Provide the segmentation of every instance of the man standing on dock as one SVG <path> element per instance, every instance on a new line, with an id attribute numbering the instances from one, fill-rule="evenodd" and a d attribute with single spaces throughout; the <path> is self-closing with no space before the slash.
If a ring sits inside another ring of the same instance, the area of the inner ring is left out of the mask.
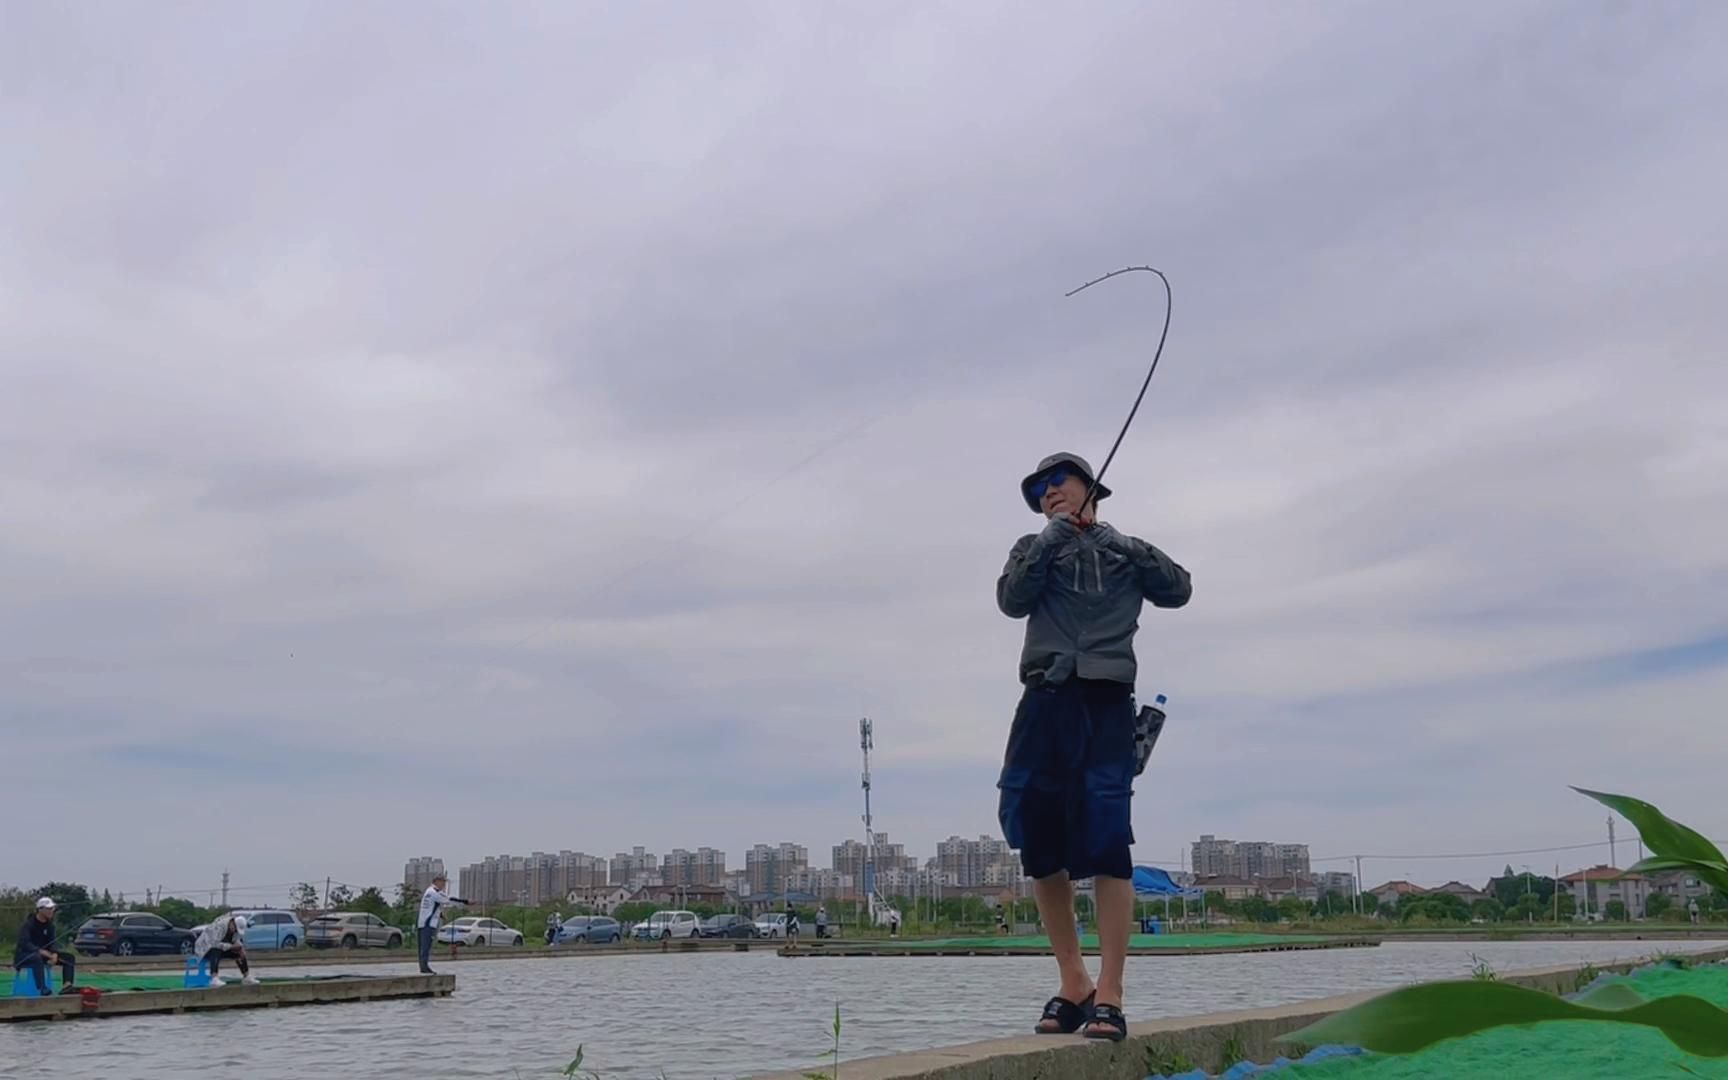
<path id="1" fill-rule="evenodd" d="M 63 984 L 61 993 L 75 993 L 75 961 L 71 950 L 57 951 L 54 919 L 57 905 L 51 897 L 43 896 L 36 901 L 34 911 L 26 917 L 17 934 L 14 955 L 14 970 L 19 971 L 27 969 L 31 972 L 39 996 L 48 996 L 47 969 L 51 964 L 61 967 Z"/>
<path id="2" fill-rule="evenodd" d="M 1046 458 L 1020 483 L 1024 503 L 1047 520 L 1041 532 L 1023 536 L 1013 545 L 997 587 L 998 608 L 1011 618 L 1028 619 L 1019 668 L 1023 691 L 1009 734 L 999 785 L 999 817 L 1007 844 L 1018 851 L 1061 972 L 1060 991 L 1047 1002 L 1037 1028 L 1038 1033 L 1082 1033 L 1089 1038 L 1121 1040 L 1128 1026 L 1122 1010 L 1124 970 L 1133 910 L 1131 786 L 1136 773 L 1134 687 L 1138 667 L 1132 643 L 1144 601 L 1163 608 L 1180 608 L 1191 598 L 1190 574 L 1157 548 L 1095 519 L 1098 502 L 1111 494 L 1080 456 L 1061 452 Z M 1073 880 L 1094 878 L 1101 964 L 1095 985 L 1085 968 L 1075 918 Z"/>
<path id="3" fill-rule="evenodd" d="M 432 883 L 423 894 L 417 919 L 417 938 L 419 969 L 422 974 L 434 974 L 429 964 L 432 945 L 441 921 L 442 909 L 452 904 L 467 905 L 469 901 L 446 894 L 447 876 L 441 872 L 432 878 Z"/>

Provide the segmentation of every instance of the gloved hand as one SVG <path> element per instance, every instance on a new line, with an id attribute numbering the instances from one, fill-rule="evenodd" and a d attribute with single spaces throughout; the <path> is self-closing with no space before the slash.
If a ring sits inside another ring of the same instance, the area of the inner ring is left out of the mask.
<path id="1" fill-rule="evenodd" d="M 1080 535 L 1080 530 L 1076 520 L 1072 514 L 1062 513 L 1051 518 L 1038 537 L 1039 543 L 1046 548 L 1058 546 Z"/>
<path id="2" fill-rule="evenodd" d="M 1134 550 L 1131 541 L 1112 526 L 1104 522 L 1096 522 L 1088 529 L 1087 534 L 1093 544 L 1101 548 L 1113 551 L 1126 556 L 1133 556 Z"/>

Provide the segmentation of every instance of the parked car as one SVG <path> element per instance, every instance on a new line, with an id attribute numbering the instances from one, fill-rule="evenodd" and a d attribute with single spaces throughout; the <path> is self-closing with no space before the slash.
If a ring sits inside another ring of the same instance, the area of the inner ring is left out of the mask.
<path id="1" fill-rule="evenodd" d="M 308 947 L 323 948 L 339 947 L 349 949 L 364 947 L 397 948 L 403 944 L 404 936 L 401 930 L 384 922 L 375 915 L 361 912 L 333 912 L 317 917 L 305 928 Z"/>
<path id="2" fill-rule="evenodd" d="M 759 936 L 755 923 L 741 915 L 731 914 L 717 914 L 701 922 L 699 930 L 701 936 L 705 938 L 755 938 Z"/>
<path id="3" fill-rule="evenodd" d="M 438 938 L 439 942 L 474 946 L 503 945 L 520 946 L 524 944 L 524 935 L 497 919 L 488 917 L 464 916 L 439 929 Z"/>
<path id="4" fill-rule="evenodd" d="M 108 953 L 125 956 L 153 953 L 172 953 L 191 954 L 197 935 L 191 930 L 174 927 L 166 920 L 151 913 L 117 912 L 88 918 L 78 929 L 73 944 L 77 953 L 85 955 Z"/>
<path id="5" fill-rule="evenodd" d="M 700 931 L 700 920 L 693 912 L 682 910 L 657 911 L 647 920 L 636 925 L 632 934 L 637 938 L 647 940 L 664 940 L 670 938 L 698 938 Z"/>
<path id="6" fill-rule="evenodd" d="M 554 945 L 583 943 L 602 944 L 620 942 L 622 935 L 622 926 L 617 920 L 602 916 L 574 916 L 564 921 L 557 934 Z"/>
<path id="7" fill-rule="evenodd" d="M 249 952 L 270 951 L 296 948 L 306 941 L 305 928 L 297 917 L 289 911 L 262 909 L 249 909 L 235 912 L 246 917 L 248 925 L 245 935 L 245 944 Z"/>
<path id="8" fill-rule="evenodd" d="M 232 912 L 248 919 L 248 928 L 245 934 L 245 945 L 249 952 L 269 951 L 297 948 L 306 938 L 305 927 L 291 911 L 244 909 Z M 209 924 L 199 924 L 189 930 L 196 937 L 206 929 Z"/>
<path id="9" fill-rule="evenodd" d="M 787 920 L 786 914 L 782 912 L 764 914 L 756 919 L 755 926 L 759 936 L 766 938 L 782 938 L 786 936 Z"/>

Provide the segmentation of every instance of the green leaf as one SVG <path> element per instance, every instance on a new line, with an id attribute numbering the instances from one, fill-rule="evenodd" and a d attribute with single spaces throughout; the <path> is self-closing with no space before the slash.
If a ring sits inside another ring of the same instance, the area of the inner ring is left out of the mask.
<path id="1" fill-rule="evenodd" d="M 1441 1041 L 1499 1027 L 1559 1020 L 1586 1020 L 1635 1024 L 1657 1028 L 1684 1052 L 1710 1057 L 1728 1057 L 1728 1012 L 1702 999 L 1681 994 L 1646 1002 L 1628 987 L 1604 987 L 1589 997 L 1610 1007 L 1593 1007 L 1502 982 L 1469 981 L 1424 984 L 1392 991 L 1278 1039 L 1311 1045 L 1340 1044 L 1393 1054 L 1411 1053 Z"/>
<path id="2" fill-rule="evenodd" d="M 1626 796 L 1598 792 L 1575 787 L 1574 790 L 1603 804 L 1620 813 L 1636 827 L 1645 844 L 1659 857 L 1688 860 L 1707 863 L 1728 863 L 1728 858 L 1707 838 L 1693 829 L 1672 820 L 1651 804 Z"/>
<path id="3" fill-rule="evenodd" d="M 1657 856 L 1647 858 L 1634 865 L 1629 872 L 1648 874 L 1676 871 L 1688 872 L 1713 885 L 1720 891 L 1728 892 L 1728 863 Z"/>

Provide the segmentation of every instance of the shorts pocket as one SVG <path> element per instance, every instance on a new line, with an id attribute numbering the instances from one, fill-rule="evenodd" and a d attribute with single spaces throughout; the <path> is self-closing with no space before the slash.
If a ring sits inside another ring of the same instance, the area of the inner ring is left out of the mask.
<path id="1" fill-rule="evenodd" d="M 1131 761 L 1126 768 L 1093 769 L 1087 772 L 1084 816 L 1085 826 L 1085 847 L 1089 854 L 1098 855 L 1109 854 L 1134 844 L 1131 816 Z"/>
<path id="2" fill-rule="evenodd" d="M 1031 778 L 1029 771 L 1021 769 L 1004 769 L 998 783 L 999 795 L 998 820 L 1008 847 L 1016 851 L 1023 850 L 1026 837 L 1024 821 L 1025 796 Z"/>

